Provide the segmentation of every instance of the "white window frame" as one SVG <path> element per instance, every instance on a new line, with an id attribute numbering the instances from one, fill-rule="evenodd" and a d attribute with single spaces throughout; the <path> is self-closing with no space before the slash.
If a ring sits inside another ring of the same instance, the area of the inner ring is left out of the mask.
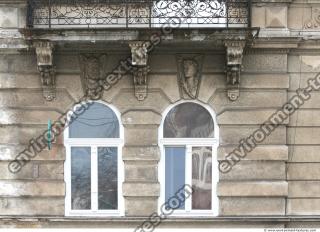
<path id="1" fill-rule="evenodd" d="M 102 101 L 95 101 L 96 103 L 100 103 L 110 108 L 115 114 L 118 120 L 119 124 L 119 132 L 120 130 L 119 138 L 69 138 L 69 126 L 64 131 L 64 143 L 66 150 L 66 159 L 64 165 L 64 177 L 66 186 L 65 203 L 65 216 L 76 216 L 95 217 L 118 216 L 124 216 L 124 200 L 122 192 L 122 187 L 124 179 L 124 166 L 122 158 L 122 148 L 124 144 L 124 130 L 123 126 L 121 122 L 121 115 L 119 111 L 114 107 Z M 91 210 L 73 210 L 71 202 L 71 147 L 91 147 Z M 117 155 L 118 171 L 117 175 L 118 179 L 118 210 L 99 210 L 98 207 L 98 147 L 113 147 L 117 148 Z"/>
<path id="2" fill-rule="evenodd" d="M 167 216 L 178 217 L 187 217 L 191 216 L 208 217 L 213 217 L 218 216 L 219 212 L 219 202 L 217 194 L 217 186 L 219 179 L 219 171 L 218 166 L 217 151 L 219 144 L 219 129 L 214 111 L 207 105 L 198 101 L 194 100 L 183 100 L 171 105 L 163 112 L 162 116 L 162 120 L 159 128 L 158 139 L 158 143 L 160 147 L 161 156 L 160 158 L 158 176 L 159 174 L 160 190 L 160 195 L 158 203 L 158 211 L 159 215 L 166 213 L 166 216 L 169 211 L 162 212 L 166 208 L 161 206 L 166 203 L 165 202 L 165 147 L 185 147 L 186 151 L 185 184 L 192 186 L 192 147 L 212 147 L 212 189 L 211 210 L 192 210 L 192 196 L 186 199 L 185 204 L 185 210 L 180 210 L 178 209 L 174 210 L 172 214 Z M 163 138 L 163 134 L 164 122 L 168 113 L 170 112 L 170 110 L 183 103 L 194 103 L 199 105 L 205 108 L 210 114 L 213 120 L 214 124 L 214 138 Z"/>

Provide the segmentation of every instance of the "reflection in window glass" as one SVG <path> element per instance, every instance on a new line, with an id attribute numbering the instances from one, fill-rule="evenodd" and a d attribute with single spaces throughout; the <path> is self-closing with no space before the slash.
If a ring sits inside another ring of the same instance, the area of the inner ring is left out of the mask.
<path id="1" fill-rule="evenodd" d="M 193 147 L 192 150 L 192 187 L 194 191 L 192 197 L 192 209 L 205 210 L 211 210 L 212 194 L 212 147 Z"/>
<path id="2" fill-rule="evenodd" d="M 70 138 L 119 138 L 119 123 L 117 118 L 114 112 L 108 107 L 103 104 L 95 102 L 86 110 L 81 114 L 75 116 L 77 116 L 72 122 L 69 127 Z"/>
<path id="3" fill-rule="evenodd" d="M 102 210 L 113 209 L 118 209 L 118 185 L 117 180 L 118 182 L 117 157 L 117 148 L 113 147 L 112 148 L 106 147 L 99 147 L 98 150 L 98 208 Z"/>
<path id="4" fill-rule="evenodd" d="M 209 112 L 205 108 L 200 105 L 193 103 L 183 103 L 178 105 L 171 110 L 166 117 L 164 124 L 164 138 L 214 138 L 214 125 L 213 120 Z"/>
<path id="5" fill-rule="evenodd" d="M 178 191 L 185 185 L 185 147 L 166 147 L 165 150 L 165 202 L 168 202 L 171 197 L 175 196 Z M 185 207 L 184 200 L 183 203 L 179 206 L 181 207 L 173 206 L 172 207 L 172 208 L 177 209 L 184 209 Z"/>
<path id="6" fill-rule="evenodd" d="M 91 209 L 91 154 L 90 147 L 72 147 L 71 150 L 71 191 L 72 209 L 77 210 L 82 210 Z"/>

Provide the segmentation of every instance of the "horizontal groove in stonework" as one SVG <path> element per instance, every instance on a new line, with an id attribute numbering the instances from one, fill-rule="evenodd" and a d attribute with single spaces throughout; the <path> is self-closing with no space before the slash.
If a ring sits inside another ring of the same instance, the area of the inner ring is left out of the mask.
<path id="1" fill-rule="evenodd" d="M 230 181 L 222 181 L 218 183 L 218 196 L 222 196 L 227 197 L 227 196 L 240 197 L 252 196 L 261 197 L 288 196 L 288 183 L 285 181 L 244 181 L 240 182 Z"/>

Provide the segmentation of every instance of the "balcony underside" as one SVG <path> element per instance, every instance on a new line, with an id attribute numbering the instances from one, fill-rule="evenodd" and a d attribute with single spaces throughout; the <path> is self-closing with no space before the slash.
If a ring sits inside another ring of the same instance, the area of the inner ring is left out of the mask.
<path id="1" fill-rule="evenodd" d="M 160 29 L 96 29 L 92 30 L 80 29 L 26 29 L 21 32 L 25 35 L 26 40 L 30 42 L 40 40 L 50 41 L 56 44 L 58 48 L 65 50 L 80 50 L 95 49 L 96 51 L 108 49 L 117 51 L 128 50 L 127 44 L 132 41 L 149 41 L 152 43 L 156 43 L 158 49 L 171 51 L 179 49 L 190 50 L 195 49 L 213 50 L 223 48 L 225 39 L 240 40 L 252 41 L 257 37 L 259 32 L 259 28 L 234 28 L 232 29 L 214 28 L 206 29 L 202 28 L 200 29 L 176 29 L 167 31 Z"/>

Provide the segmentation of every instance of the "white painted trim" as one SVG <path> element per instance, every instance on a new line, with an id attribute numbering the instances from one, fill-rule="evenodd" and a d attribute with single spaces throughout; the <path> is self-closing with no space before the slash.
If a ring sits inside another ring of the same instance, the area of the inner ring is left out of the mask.
<path id="1" fill-rule="evenodd" d="M 164 138 L 166 139 L 161 139 L 159 140 L 159 144 L 172 145 L 183 145 L 204 146 L 211 146 L 214 144 L 218 143 L 218 139 L 214 138 L 198 138 L 200 139 L 188 138 L 184 139 L 180 138 L 172 138 L 174 139 Z"/>
<path id="2" fill-rule="evenodd" d="M 185 182 L 188 186 L 192 186 L 192 146 L 188 144 L 187 146 L 186 144 L 186 159 L 185 176 Z M 190 200 L 186 200 L 185 203 L 185 213 L 186 213 L 190 214 L 192 210 L 192 201 Z"/>
<path id="3" fill-rule="evenodd" d="M 64 166 L 64 177 L 66 186 L 65 205 L 65 216 L 72 216 L 95 217 L 105 217 L 124 216 L 124 198 L 122 192 L 122 187 L 124 180 L 124 166 L 122 156 L 122 148 L 124 144 L 124 128 L 121 122 L 121 115 L 119 111 L 114 107 L 100 100 L 95 102 L 103 104 L 110 108 L 115 114 L 119 122 L 119 128 L 120 134 L 119 138 L 112 138 L 108 139 L 104 138 L 99 138 L 95 139 L 91 138 L 87 139 L 83 138 L 69 138 L 69 128 L 64 129 L 64 143 L 66 150 L 66 158 Z M 98 210 L 98 190 L 98 169 L 97 148 L 100 147 L 117 147 L 118 169 L 118 210 Z M 72 210 L 71 205 L 71 147 L 91 147 L 91 210 Z"/>
<path id="4" fill-rule="evenodd" d="M 160 185 L 160 194 L 158 202 L 158 211 L 159 215 L 162 214 L 161 207 L 165 202 L 165 146 L 182 146 L 186 147 L 186 166 L 185 170 L 186 184 L 192 185 L 192 152 L 191 150 L 193 146 L 207 146 L 212 147 L 212 210 L 192 210 L 192 196 L 186 200 L 185 205 L 185 210 L 176 210 L 169 216 L 174 217 L 188 217 L 192 216 L 197 217 L 209 216 L 213 217 L 218 216 L 219 210 L 219 201 L 217 195 L 217 186 L 219 179 L 219 175 L 217 155 L 217 151 L 219 144 L 219 129 L 216 118 L 216 115 L 210 106 L 207 105 L 196 100 L 182 100 L 171 105 L 164 111 L 162 115 L 162 119 L 161 123 L 159 127 L 158 138 L 158 144 L 160 148 L 160 155 L 161 153 L 159 164 L 158 174 Z M 200 105 L 206 109 L 210 114 L 213 120 L 214 124 L 214 138 L 163 138 L 163 128 L 165 119 L 170 110 L 180 104 L 189 102 L 195 103 Z"/>
<path id="5" fill-rule="evenodd" d="M 98 150 L 97 146 L 91 146 L 91 209 L 94 213 L 95 212 L 98 210 L 98 157 L 97 150 Z"/>
<path id="6" fill-rule="evenodd" d="M 78 138 L 80 139 L 75 138 L 69 139 L 67 138 L 63 141 L 67 144 L 77 146 L 89 146 L 93 144 L 97 145 L 98 146 L 105 146 L 105 144 L 107 144 L 111 146 L 118 146 L 119 144 L 123 144 L 123 139 L 112 138 L 108 139 L 103 139 L 99 138 L 95 139 L 91 138 L 90 139 Z"/>

